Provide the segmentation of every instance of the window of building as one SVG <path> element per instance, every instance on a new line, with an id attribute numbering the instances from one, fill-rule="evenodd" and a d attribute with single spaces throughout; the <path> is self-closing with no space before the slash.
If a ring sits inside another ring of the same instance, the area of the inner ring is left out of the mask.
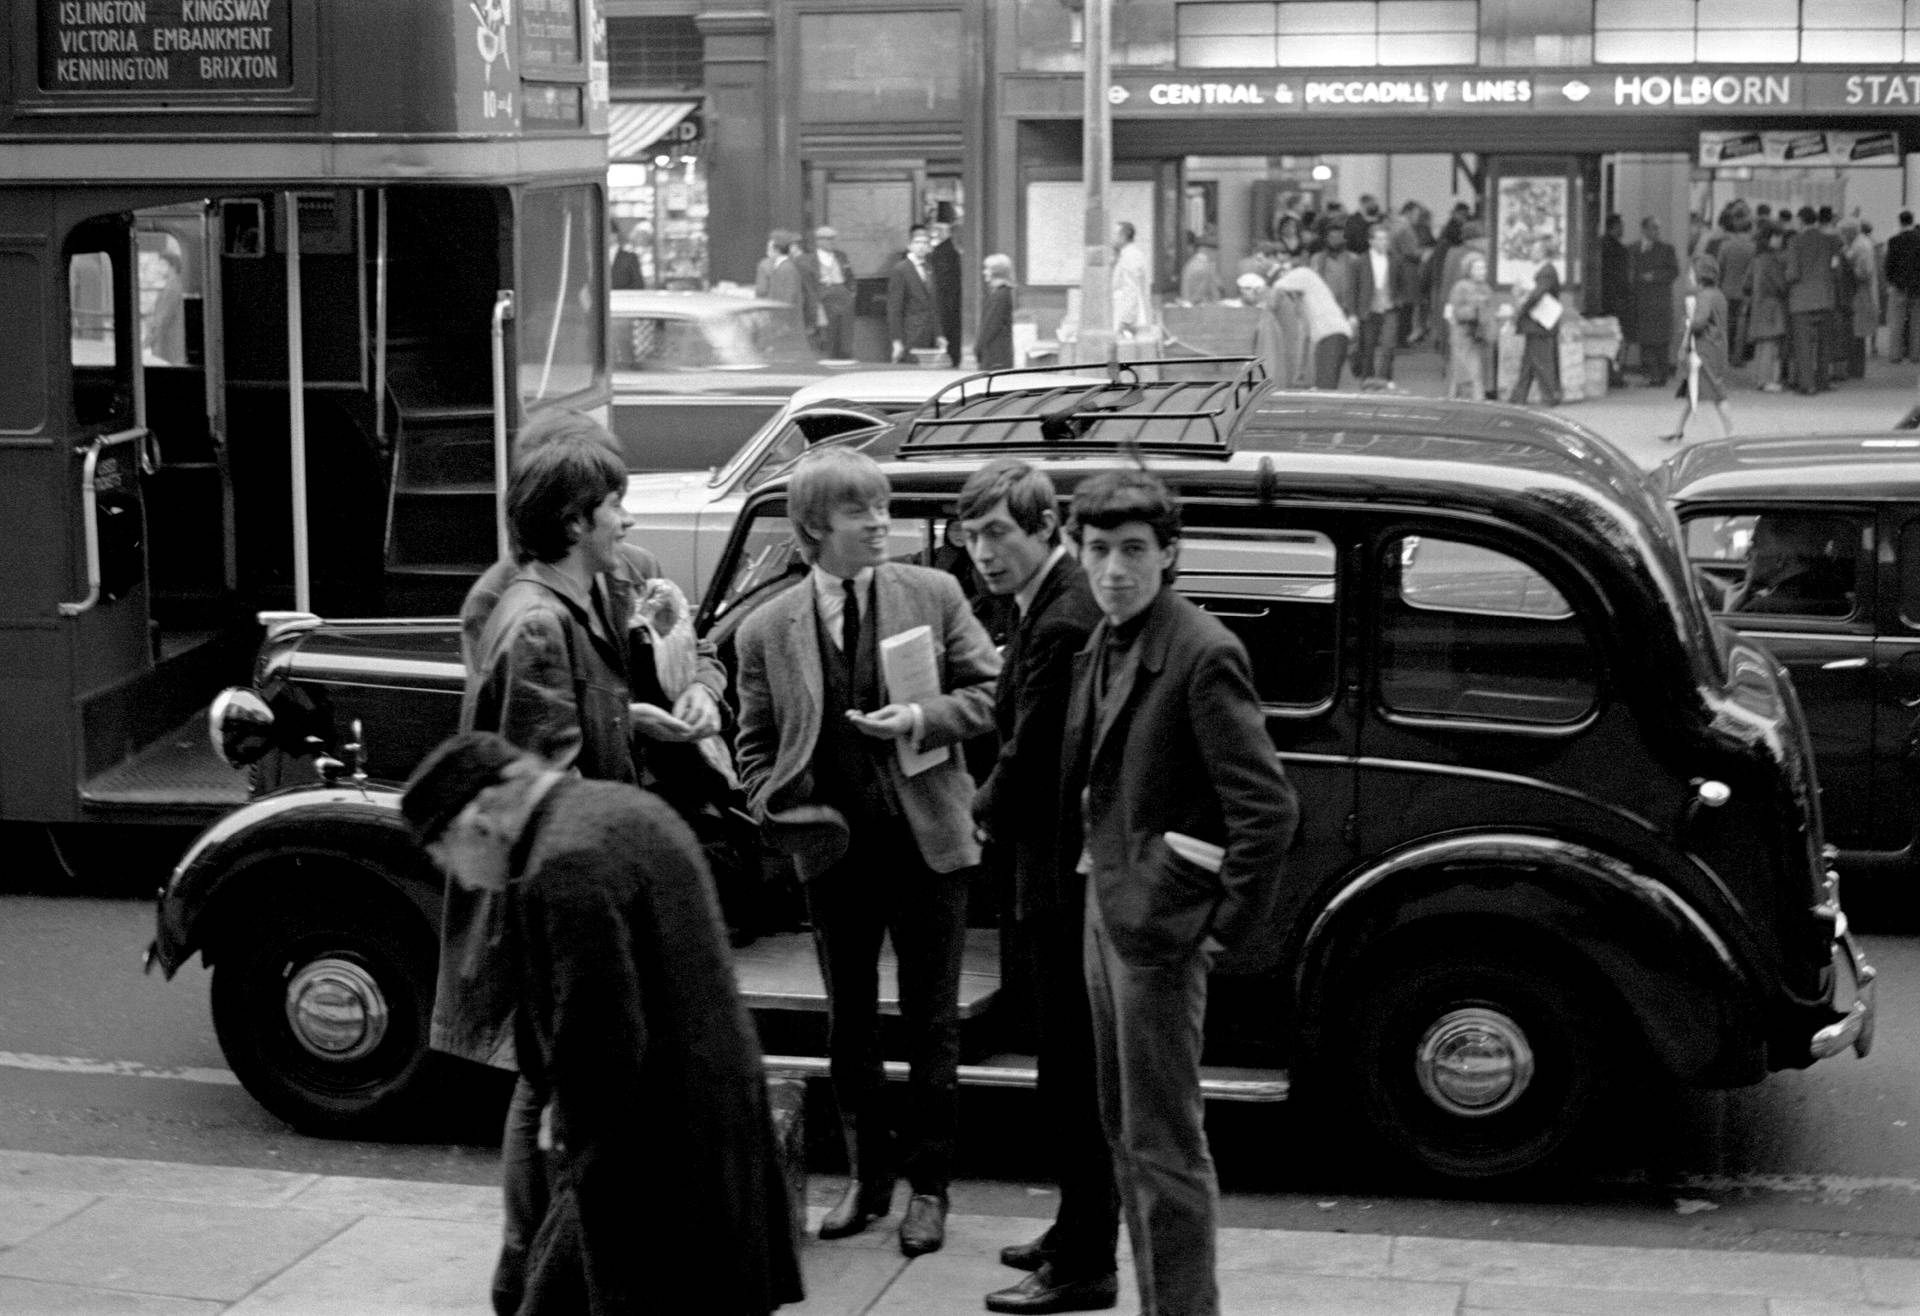
<path id="1" fill-rule="evenodd" d="M 693 16 L 607 19 L 610 83 L 616 89 L 700 88 L 704 80 L 704 41 Z"/>
<path id="2" fill-rule="evenodd" d="M 922 11 L 907 12 L 805 13 L 799 17 L 799 50 L 806 53 L 798 68 L 800 116 L 812 122 L 894 122 L 951 119 L 961 116 L 964 36 L 962 18 L 958 11 Z"/>
<path id="3" fill-rule="evenodd" d="M 1480 545 L 1425 536 L 1403 536 L 1389 542 L 1384 552 L 1378 671 L 1381 701 L 1391 710 L 1408 714 L 1536 724 L 1563 724 L 1584 718 L 1598 699 L 1598 680 L 1592 636 L 1561 592 L 1539 570 L 1505 553 Z"/>
<path id="4" fill-rule="evenodd" d="M 1263 4 L 1242 0 L 1185 0 L 1175 10 L 1177 63 L 1184 68 L 1336 67 L 1473 64 L 1477 57 L 1479 34 L 1479 0 L 1269 0 Z"/>
<path id="5" fill-rule="evenodd" d="M 1920 53 L 1920 0 L 1645 0 L 1592 0 L 1593 50 L 1596 63 L 1882 63 Z"/>

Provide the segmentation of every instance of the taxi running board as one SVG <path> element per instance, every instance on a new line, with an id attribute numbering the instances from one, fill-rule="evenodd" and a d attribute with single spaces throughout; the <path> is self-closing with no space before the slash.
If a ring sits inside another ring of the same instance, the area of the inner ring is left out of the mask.
<path id="1" fill-rule="evenodd" d="M 1201 1088 L 1203 1097 L 1215 1101 L 1245 1103 L 1271 1103 L 1287 1100 L 1291 1084 L 1286 1070 L 1202 1066 Z M 997 1088 L 1034 1088 L 1037 1083 L 1037 1070 L 1032 1056 L 1006 1056 L 978 1064 L 960 1064 L 957 1077 L 962 1087 Z M 827 1077 L 830 1069 L 826 1057 L 770 1055 L 765 1057 L 765 1068 L 772 1077 L 808 1078 Z M 883 1063 L 888 1080 L 905 1081 L 909 1075 L 906 1061 L 890 1060 Z"/>

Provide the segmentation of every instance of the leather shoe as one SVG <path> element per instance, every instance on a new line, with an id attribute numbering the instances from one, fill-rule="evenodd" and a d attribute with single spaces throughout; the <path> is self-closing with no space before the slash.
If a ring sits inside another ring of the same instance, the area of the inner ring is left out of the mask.
<path id="1" fill-rule="evenodd" d="M 1050 1260 L 1053 1254 L 1046 1241 L 1046 1234 L 1037 1239 L 1026 1243 L 1009 1245 L 1001 1249 L 999 1256 L 1002 1265 L 1024 1271 L 1037 1271 Z"/>
<path id="2" fill-rule="evenodd" d="M 893 1182 L 867 1184 L 856 1180 L 850 1182 L 841 1200 L 823 1218 L 817 1235 L 820 1239 L 828 1241 L 859 1234 L 871 1223 L 890 1214 Z"/>
<path id="3" fill-rule="evenodd" d="M 947 1198 L 930 1194 L 914 1194 L 910 1199 L 899 1230 L 899 1245 L 901 1253 L 910 1258 L 937 1251 L 944 1245 Z"/>
<path id="4" fill-rule="evenodd" d="M 1055 1276 L 1051 1263 L 1047 1263 L 1015 1285 L 986 1295 L 985 1306 L 990 1311 L 1008 1313 L 1048 1313 L 1102 1310 L 1116 1306 L 1118 1299 L 1117 1274 L 1110 1272 L 1102 1276 L 1062 1281 Z"/>

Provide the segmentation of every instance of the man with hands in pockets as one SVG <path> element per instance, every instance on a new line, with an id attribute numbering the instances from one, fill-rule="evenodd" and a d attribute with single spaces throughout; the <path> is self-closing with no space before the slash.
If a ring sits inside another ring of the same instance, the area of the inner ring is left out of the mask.
<path id="1" fill-rule="evenodd" d="M 1243 645 L 1223 624 L 1171 589 L 1180 547 L 1181 507 L 1162 481 L 1143 469 L 1094 476 L 1076 491 L 1069 524 L 1103 619 L 1077 657 L 1062 754 L 1060 861 L 1087 875 L 1084 970 L 1092 1016 L 1099 1102 L 1131 1239 L 1142 1316 L 1218 1316 L 1215 1243 L 1218 1185 L 1203 1126 L 1199 1071 L 1210 969 L 1216 955 L 1259 933 L 1272 909 L 1299 812 L 1269 736 Z"/>

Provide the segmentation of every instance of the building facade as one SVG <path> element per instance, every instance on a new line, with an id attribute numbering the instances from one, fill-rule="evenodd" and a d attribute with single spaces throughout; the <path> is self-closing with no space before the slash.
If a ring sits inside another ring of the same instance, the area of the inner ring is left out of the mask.
<path id="1" fill-rule="evenodd" d="M 1913 0 L 1112 0 L 1113 216 L 1135 223 L 1161 288 L 1171 290 L 1196 238 L 1217 238 L 1223 269 L 1272 232 L 1286 210 L 1374 195 L 1390 210 L 1416 199 L 1441 218 L 1456 201 L 1479 210 L 1496 239 L 1496 280 L 1546 255 L 1576 290 L 1588 282 L 1602 216 L 1653 217 L 1681 244 L 1690 212 L 1716 213 L 1731 198 L 1860 213 L 1883 239 L 1915 192 L 1906 152 L 1920 121 L 1920 4 Z M 623 20 L 673 10 L 701 34 L 709 193 L 712 278 L 749 280 L 770 228 L 834 224 L 862 276 L 878 276 L 917 220 L 954 219 L 971 282 L 979 253 L 1012 254 L 1025 305 L 1046 305 L 1079 277 L 1082 0 L 693 0 L 679 5 L 608 1 L 616 52 Z"/>

